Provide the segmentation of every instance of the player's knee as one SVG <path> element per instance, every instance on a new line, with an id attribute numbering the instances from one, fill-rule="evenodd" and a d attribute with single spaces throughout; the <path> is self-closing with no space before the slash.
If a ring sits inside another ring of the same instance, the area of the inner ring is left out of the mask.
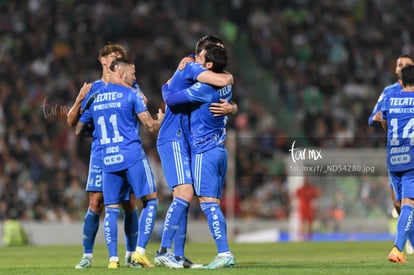
<path id="1" fill-rule="evenodd" d="M 190 203 L 193 198 L 194 194 L 193 186 L 190 184 L 184 184 L 175 187 L 173 193 L 174 197 L 183 199 L 184 200 Z"/>
<path id="2" fill-rule="evenodd" d="M 93 212 L 97 213 L 101 213 L 104 208 L 103 201 L 103 196 L 99 193 L 94 193 L 94 195 L 91 195 L 89 198 L 89 207 Z"/>
<path id="3" fill-rule="evenodd" d="M 122 208 L 127 212 L 131 212 L 136 210 L 137 209 L 135 200 L 129 200 L 131 201 L 126 201 L 122 202 Z"/>
<path id="4" fill-rule="evenodd" d="M 93 212 L 98 213 L 102 213 L 103 209 L 104 209 L 104 205 L 102 204 L 90 204 L 89 206 L 89 210 L 90 208 Z"/>

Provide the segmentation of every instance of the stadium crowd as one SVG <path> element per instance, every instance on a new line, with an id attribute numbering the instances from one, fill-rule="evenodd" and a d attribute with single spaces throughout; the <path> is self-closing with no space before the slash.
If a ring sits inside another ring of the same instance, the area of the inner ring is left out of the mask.
<path id="1" fill-rule="evenodd" d="M 5 219 L 10 209 L 17 210 L 20 219 L 42 221 L 66 221 L 81 220 L 87 207 L 87 196 L 84 189 L 87 173 L 90 141 L 86 138 L 78 138 L 66 124 L 66 114 L 84 81 L 93 81 L 99 77 L 99 65 L 96 59 L 98 49 L 109 42 L 120 43 L 126 47 L 131 60 L 135 61 L 138 84 L 148 97 L 150 110 L 153 114 L 162 104 L 160 87 L 172 74 L 181 58 L 193 52 L 193 45 L 203 34 L 214 33 L 222 36 L 230 50 L 230 70 L 235 77 L 234 100 L 239 104 L 239 113 L 230 119 L 230 128 L 237 132 L 236 183 L 238 196 L 235 200 L 238 218 L 287 219 L 290 210 L 286 171 L 279 153 L 288 151 L 290 129 L 284 129 L 277 121 L 285 118 L 316 146 L 333 147 L 382 147 L 384 142 L 382 129 L 367 126 L 367 118 L 382 88 L 394 81 L 393 69 L 396 55 L 413 52 L 412 35 L 408 25 L 414 7 L 384 0 L 313 1 L 304 0 L 286 1 L 254 0 L 214 1 L 197 2 L 188 0 L 164 1 L 111 1 L 65 1 L 31 0 L 26 1 L 1 1 L 0 6 L 3 15 L 0 20 L 0 219 Z M 274 110 L 263 108 L 266 98 L 257 98 L 256 85 L 241 77 L 243 70 L 250 70 L 243 65 L 243 56 L 232 55 L 241 43 L 254 54 L 257 66 L 271 75 L 271 94 L 286 107 L 287 112 L 282 114 Z M 383 181 L 373 178 L 354 183 L 351 203 L 359 200 L 366 211 L 382 209 L 384 214 L 389 204 L 381 195 L 389 191 Z M 149 137 L 144 140 L 144 145 L 151 160 L 159 188 L 159 211 L 163 213 L 170 200 L 155 147 L 155 140 Z M 367 191 L 381 189 L 367 198 Z M 200 211 L 192 210 L 193 217 L 199 217 Z M 349 214 L 354 211 L 342 206 Z M 350 195 L 345 189 L 341 195 Z M 245 42 L 241 37 L 249 37 Z"/>

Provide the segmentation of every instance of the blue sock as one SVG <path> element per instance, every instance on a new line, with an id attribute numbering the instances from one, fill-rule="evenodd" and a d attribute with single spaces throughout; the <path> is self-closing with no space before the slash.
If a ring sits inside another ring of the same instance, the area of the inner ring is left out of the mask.
<path id="1" fill-rule="evenodd" d="M 118 229 L 117 222 L 120 211 L 120 207 L 105 207 L 104 231 L 104 234 L 107 247 L 109 255 L 109 257 L 116 257 L 118 256 L 117 249 L 117 234 Z"/>
<path id="2" fill-rule="evenodd" d="M 126 251 L 135 251 L 136 245 L 137 245 L 138 227 L 138 213 L 136 209 L 135 211 L 129 212 L 125 212 L 124 226 L 125 234 L 126 247 Z"/>
<path id="3" fill-rule="evenodd" d="M 188 202 L 180 198 L 174 198 L 169 207 L 165 216 L 162 238 L 161 243 L 161 247 L 166 248 L 171 248 L 173 239 L 175 235 L 180 224 L 181 218 L 184 212 L 187 212 L 189 206 Z M 177 245 L 174 243 L 174 247 Z"/>
<path id="4" fill-rule="evenodd" d="M 227 238 L 227 234 L 226 221 L 219 205 L 215 202 L 204 202 L 199 205 L 207 218 L 207 222 L 209 226 L 211 234 L 216 243 L 218 253 L 221 253 L 230 251 Z"/>
<path id="5" fill-rule="evenodd" d="M 173 241 L 174 245 L 174 254 L 175 256 L 184 257 L 184 248 L 186 239 L 187 227 L 188 215 L 189 203 L 187 203 L 187 205 L 186 210 L 182 213 L 176 233 L 175 233 Z"/>
<path id="6" fill-rule="evenodd" d="M 84 253 L 87 254 L 92 254 L 94 246 L 94 244 L 97 232 L 99 228 L 100 216 L 99 214 L 94 212 L 88 208 L 87 212 L 84 218 L 83 231 L 83 239 Z"/>
<path id="7" fill-rule="evenodd" d="M 151 237 L 152 232 L 155 224 L 157 207 L 158 205 L 158 200 L 156 199 L 151 199 L 143 203 L 143 206 L 139 220 L 139 226 L 137 246 L 144 248 L 146 247 Z"/>
<path id="8" fill-rule="evenodd" d="M 397 231 L 396 233 L 394 245 L 401 251 L 403 250 L 405 244 L 408 237 L 413 231 L 414 227 L 413 228 L 412 222 L 414 218 L 414 209 L 412 206 L 408 205 L 404 205 L 401 207 L 401 211 L 397 224 Z"/>

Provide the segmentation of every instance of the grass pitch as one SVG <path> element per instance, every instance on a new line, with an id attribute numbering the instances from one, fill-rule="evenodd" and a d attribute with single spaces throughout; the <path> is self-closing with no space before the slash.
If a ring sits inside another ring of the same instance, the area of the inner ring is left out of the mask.
<path id="1" fill-rule="evenodd" d="M 387 256 L 392 247 L 392 242 L 341 242 L 337 243 L 325 242 L 306 242 L 300 243 L 230 244 L 232 251 L 236 258 L 236 264 L 234 268 L 214 270 L 191 270 L 187 269 L 173 270 L 162 267 L 157 267 L 150 269 L 131 269 L 124 266 L 124 247 L 120 245 L 119 250 L 121 266 L 120 270 L 108 270 L 106 266 L 108 261 L 107 251 L 104 245 L 96 246 L 94 254 L 93 267 L 86 270 L 78 270 L 74 268 L 82 254 L 82 246 L 36 246 L 14 247 L 0 247 L 0 274 L 37 274 L 41 275 L 56 274 L 132 274 L 220 274 L 254 275 L 259 274 L 285 275 L 294 274 L 373 274 L 377 275 L 384 274 L 414 274 L 414 255 L 407 255 L 407 263 L 401 264 L 387 262 Z M 194 262 L 208 264 L 216 254 L 215 244 L 211 243 L 202 244 L 198 243 L 189 243 L 186 247 L 186 253 Z M 147 249 L 147 254 L 151 260 L 159 244 L 151 242 Z"/>

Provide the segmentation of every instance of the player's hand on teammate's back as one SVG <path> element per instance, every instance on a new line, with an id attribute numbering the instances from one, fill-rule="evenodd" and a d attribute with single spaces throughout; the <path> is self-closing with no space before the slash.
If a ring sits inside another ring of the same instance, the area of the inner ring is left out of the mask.
<path id="1" fill-rule="evenodd" d="M 192 56 L 186 56 L 188 57 L 184 57 L 180 62 L 178 66 L 178 70 L 183 70 L 185 68 L 186 64 L 190 62 L 194 62 L 195 61 L 194 58 L 190 57 Z"/>
<path id="2" fill-rule="evenodd" d="M 233 108 L 232 104 L 228 103 L 225 99 L 220 99 L 220 103 L 211 103 L 210 107 L 209 108 L 211 112 L 212 112 L 214 116 L 221 116 L 229 114 L 233 113 L 232 112 Z"/>

